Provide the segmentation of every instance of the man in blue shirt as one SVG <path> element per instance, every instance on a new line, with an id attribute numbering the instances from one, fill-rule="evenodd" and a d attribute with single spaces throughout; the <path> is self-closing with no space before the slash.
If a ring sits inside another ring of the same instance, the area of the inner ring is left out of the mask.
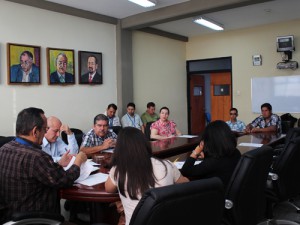
<path id="1" fill-rule="evenodd" d="M 42 150 L 48 154 L 52 156 L 53 160 L 57 163 L 65 153 L 68 152 L 71 154 L 77 154 L 79 149 L 75 136 L 67 125 L 62 123 L 59 119 L 53 116 L 50 116 L 47 120 L 47 124 L 48 130 L 44 136 L 42 146 Z M 67 135 L 68 141 L 68 145 L 62 140 L 60 136 L 60 132 L 65 132 Z"/>

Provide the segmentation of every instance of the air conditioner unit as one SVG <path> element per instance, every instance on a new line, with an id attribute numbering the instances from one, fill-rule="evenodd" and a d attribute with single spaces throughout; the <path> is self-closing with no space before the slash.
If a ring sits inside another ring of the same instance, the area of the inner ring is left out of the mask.
<path id="1" fill-rule="evenodd" d="M 294 61 L 289 61 L 287 62 L 281 62 L 277 63 L 277 69 L 289 69 L 296 70 L 298 67 L 298 62 Z"/>

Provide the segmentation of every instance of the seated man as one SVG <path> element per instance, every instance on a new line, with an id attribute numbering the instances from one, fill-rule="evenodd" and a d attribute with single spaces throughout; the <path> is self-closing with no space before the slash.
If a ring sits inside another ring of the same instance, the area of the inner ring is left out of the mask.
<path id="1" fill-rule="evenodd" d="M 269 103 L 265 103 L 261 105 L 261 111 L 262 115 L 261 115 L 254 120 L 249 124 L 246 127 L 246 131 L 247 133 L 266 132 L 271 131 L 280 132 L 281 130 L 281 120 L 279 116 L 275 114 L 272 113 L 272 107 Z"/>
<path id="2" fill-rule="evenodd" d="M 122 126 L 123 127 L 134 127 L 138 129 L 142 130 L 143 134 L 144 133 L 144 129 L 142 121 L 139 115 L 137 114 L 135 114 L 135 104 L 131 102 L 127 104 L 127 113 L 123 116 L 121 120 Z"/>
<path id="3" fill-rule="evenodd" d="M 80 150 L 87 154 L 90 154 L 99 152 L 103 150 L 115 147 L 117 136 L 116 134 L 108 129 L 108 117 L 103 114 L 98 114 L 94 119 L 94 127 L 85 135 L 84 135 Z"/>
<path id="4" fill-rule="evenodd" d="M 232 131 L 239 132 L 243 132 L 245 129 L 246 128 L 245 123 L 239 120 L 237 120 L 238 114 L 238 110 L 235 108 L 231 108 L 230 111 L 230 120 L 226 122 Z"/>
<path id="5" fill-rule="evenodd" d="M 52 157 L 55 162 L 59 162 L 62 166 L 66 166 L 67 165 L 62 165 L 59 161 L 62 156 L 67 152 L 71 154 L 77 154 L 79 149 L 75 136 L 70 129 L 67 124 L 62 124 L 60 120 L 54 116 L 50 116 L 47 120 L 47 124 L 48 130 L 45 135 L 43 139 L 42 148 L 43 151 L 52 156 Z M 60 132 L 65 132 L 67 135 L 68 141 L 68 145 L 64 143 L 64 141 L 58 136 L 60 136 Z"/>
<path id="6" fill-rule="evenodd" d="M 7 203 L 7 211 L 5 215 L 0 214 L 0 220 L 7 221 L 11 220 L 11 217 L 14 212 L 19 212 L 42 211 L 56 213 L 60 213 L 60 205 L 58 199 L 58 189 L 72 186 L 75 180 L 79 177 L 81 164 L 86 161 L 86 156 L 82 151 L 77 155 L 74 163 L 66 172 L 61 166 L 54 162 L 51 156 L 42 151 L 41 146 L 44 135 L 47 130 L 47 122 L 43 110 L 36 108 L 28 108 L 23 110 L 18 114 L 16 124 L 16 138 L 10 142 L 3 145 L 0 149 L 0 190 L 1 202 Z"/>
<path id="7" fill-rule="evenodd" d="M 112 103 L 113 104 L 109 104 L 104 114 L 105 115 L 108 117 L 109 121 L 109 128 L 113 127 L 114 126 L 121 126 L 121 124 L 118 116 L 116 116 L 117 107 L 116 105 Z"/>
<path id="8" fill-rule="evenodd" d="M 144 128 L 146 128 L 146 124 L 149 122 L 154 122 L 158 120 L 159 118 L 159 117 L 155 112 L 155 103 L 151 102 L 150 102 L 148 103 L 147 104 L 147 108 L 146 112 L 144 112 L 141 116 L 141 117 L 143 124 Z"/>

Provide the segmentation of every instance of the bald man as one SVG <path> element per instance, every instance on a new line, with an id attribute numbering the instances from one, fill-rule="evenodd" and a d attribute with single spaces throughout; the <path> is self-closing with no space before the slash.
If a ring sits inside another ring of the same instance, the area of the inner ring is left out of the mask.
<path id="1" fill-rule="evenodd" d="M 67 125 L 62 123 L 59 119 L 53 116 L 49 117 L 48 116 L 47 123 L 48 130 L 45 134 L 43 139 L 42 148 L 43 151 L 52 156 L 53 160 L 61 164 L 59 161 L 64 154 L 69 151 L 70 154 L 77 154 L 79 149 L 75 136 Z M 60 132 L 65 132 L 67 135 L 68 141 L 68 145 L 64 143 L 60 136 Z M 62 166 L 66 166 L 64 164 L 63 162 Z"/>

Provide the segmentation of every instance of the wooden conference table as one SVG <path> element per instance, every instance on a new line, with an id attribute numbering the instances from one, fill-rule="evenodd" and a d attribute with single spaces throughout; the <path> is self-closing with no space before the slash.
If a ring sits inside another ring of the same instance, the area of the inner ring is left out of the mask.
<path id="1" fill-rule="evenodd" d="M 192 150 L 198 145 L 200 141 L 200 137 L 189 138 L 181 137 L 176 137 L 168 139 L 160 140 L 151 142 L 152 149 L 153 155 L 159 158 L 166 159 L 164 158 L 174 161 L 175 159 L 183 161 L 187 158 Z M 63 199 L 79 201 L 90 202 L 94 204 L 101 203 L 110 203 L 118 201 L 119 197 L 117 193 L 107 193 L 105 190 L 104 183 L 102 183 L 92 186 L 87 186 L 79 184 L 75 184 L 73 187 L 60 190 L 60 197 Z M 239 146 L 240 143 L 255 144 L 264 144 L 272 146 L 283 142 L 285 136 L 278 134 L 272 133 L 266 132 L 268 133 L 258 133 L 252 134 L 242 135 L 238 137 L 238 148 L 242 154 L 253 149 L 258 148 L 253 146 Z M 91 222 L 100 222 L 97 215 L 97 210 L 91 210 L 90 213 L 91 218 Z M 99 155 L 103 155 L 106 160 L 110 160 L 111 153 L 99 153 Z M 108 169 L 101 166 L 99 169 L 100 172 L 108 173 Z M 96 206 L 91 208 L 97 208 Z"/>

